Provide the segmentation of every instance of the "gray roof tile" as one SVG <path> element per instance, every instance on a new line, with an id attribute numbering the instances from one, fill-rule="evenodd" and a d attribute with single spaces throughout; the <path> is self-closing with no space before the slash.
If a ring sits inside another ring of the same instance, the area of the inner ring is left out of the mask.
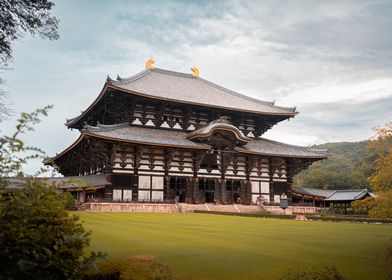
<path id="1" fill-rule="evenodd" d="M 368 189 L 360 189 L 356 190 L 336 190 L 335 192 L 325 199 L 325 201 L 352 201 L 363 198 L 363 197 L 367 195 L 372 195 L 366 190 Z"/>
<path id="2" fill-rule="evenodd" d="M 118 81 L 108 80 L 109 84 L 121 89 L 142 94 L 150 97 L 195 104 L 213 107 L 227 108 L 229 109 L 249 111 L 260 113 L 288 115 L 292 116 L 296 114 L 296 109 L 276 106 L 275 107 L 274 102 L 265 102 L 227 89 L 199 77 L 192 76 L 191 74 L 187 74 L 155 68 L 146 70 L 129 78 L 122 78 L 118 77 Z"/>
<path id="3" fill-rule="evenodd" d="M 187 139 L 187 133 L 182 131 L 171 130 L 139 127 L 131 126 L 125 123 L 126 124 L 110 125 L 100 125 L 96 127 L 90 126 L 85 126 L 84 131 L 91 135 L 94 135 L 108 139 L 113 139 L 138 143 L 144 143 L 152 145 L 168 145 L 178 147 L 201 148 L 211 148 L 206 144 L 198 143 Z M 326 158 L 327 154 L 325 150 L 316 150 L 298 146 L 290 145 L 275 141 L 263 138 L 251 139 L 246 145 L 240 147 L 236 147 L 237 151 L 242 152 L 276 156 L 303 157 Z"/>
<path id="4" fill-rule="evenodd" d="M 298 193 L 304 195 L 321 197 L 324 198 L 328 197 L 336 191 L 334 190 L 328 190 L 320 189 L 308 188 L 300 186 L 292 185 L 292 192 L 294 193 Z"/>

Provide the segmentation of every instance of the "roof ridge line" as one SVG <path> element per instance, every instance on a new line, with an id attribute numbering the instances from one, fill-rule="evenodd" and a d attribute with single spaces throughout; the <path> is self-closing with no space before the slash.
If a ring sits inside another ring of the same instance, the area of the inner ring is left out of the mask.
<path id="1" fill-rule="evenodd" d="M 101 132 L 113 130 L 117 129 L 124 128 L 130 125 L 130 123 L 128 122 L 122 122 L 124 123 L 113 124 L 109 124 L 111 125 L 97 123 L 97 126 L 94 126 L 86 124 L 84 126 L 83 131 L 96 132 Z"/>
<path id="2" fill-rule="evenodd" d="M 297 148 L 302 149 L 308 151 L 320 152 L 320 153 L 329 151 L 328 150 L 328 149 L 321 150 L 308 148 L 309 147 L 300 146 L 289 144 L 286 143 L 273 140 L 261 137 L 257 138 L 254 138 L 253 142 L 254 141 L 258 141 L 260 139 L 264 140 L 271 143 L 281 144 L 288 147 Z"/>
<path id="3" fill-rule="evenodd" d="M 128 77 L 123 78 L 121 77 L 117 74 L 117 80 L 110 79 L 110 81 L 109 83 L 114 85 L 119 84 L 123 84 L 137 80 L 143 77 L 149 73 L 150 73 L 152 69 L 146 69 L 140 72 L 135 74 Z M 108 77 L 110 78 L 109 75 Z"/>
<path id="4" fill-rule="evenodd" d="M 264 105 L 277 108 L 291 112 L 295 112 L 297 107 L 287 107 L 279 106 L 275 105 L 275 101 L 266 101 L 251 97 L 241 93 L 234 91 L 210 81 L 203 78 L 194 76 L 191 74 L 170 70 L 159 68 L 153 68 L 151 69 L 147 69 L 134 75 L 127 78 L 122 78 L 119 76 L 117 77 L 117 81 L 111 80 L 112 84 L 122 84 L 134 81 L 142 77 L 151 72 L 157 72 L 166 75 L 173 75 L 185 78 L 196 79 L 209 85 L 224 91 L 235 96 L 247 99 L 254 102 Z"/>

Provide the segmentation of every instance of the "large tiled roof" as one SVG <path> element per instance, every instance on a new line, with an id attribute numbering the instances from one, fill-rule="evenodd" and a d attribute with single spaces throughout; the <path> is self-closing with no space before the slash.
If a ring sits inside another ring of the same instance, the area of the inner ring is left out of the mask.
<path id="1" fill-rule="evenodd" d="M 325 201 L 352 201 L 360 199 L 367 195 L 371 195 L 373 194 L 369 193 L 367 189 L 358 189 L 356 190 L 337 190 L 325 199 Z"/>
<path id="2" fill-rule="evenodd" d="M 295 157 L 303 157 L 326 158 L 327 156 L 327 151 L 325 150 L 312 149 L 305 147 L 291 145 L 271 140 L 263 138 L 258 138 L 249 142 L 245 145 L 241 147 L 237 147 L 236 149 L 241 152 L 262 154 L 269 155 Z"/>
<path id="3" fill-rule="evenodd" d="M 295 193 L 296 193 L 309 196 L 315 196 L 319 197 L 324 198 L 328 197 L 336 191 L 334 190 L 328 190 L 320 189 L 308 188 L 300 186 L 293 185 L 292 188 L 292 192 Z"/>
<path id="4" fill-rule="evenodd" d="M 186 133 L 181 131 L 149 128 L 130 126 L 127 122 L 122 124 L 112 125 L 99 125 L 96 127 L 86 125 L 83 130 L 86 133 L 100 137 L 128 142 L 139 143 L 143 143 L 151 145 L 156 145 L 171 146 L 189 148 L 209 149 L 209 146 L 204 144 L 194 142 L 186 138 Z"/>
<path id="5" fill-rule="evenodd" d="M 33 179 L 44 180 L 50 184 L 55 184 L 61 189 L 71 189 L 78 188 L 84 186 L 96 188 L 104 187 L 112 184 L 106 180 L 106 175 L 102 174 L 95 174 L 93 175 L 80 176 L 62 177 L 38 177 Z M 12 190 L 24 188 L 27 180 L 30 178 L 28 177 L 10 177 L 5 179 L 8 184 L 5 190 Z"/>
<path id="6" fill-rule="evenodd" d="M 275 106 L 273 102 L 265 102 L 227 89 L 199 77 L 196 77 L 191 74 L 182 73 L 155 68 L 151 69 L 147 69 L 135 75 L 128 78 L 122 78 L 118 77 L 117 81 L 108 79 L 109 84 L 117 88 L 155 98 L 214 107 L 225 108 L 235 110 L 249 111 L 258 113 L 284 115 L 294 116 L 296 113 L 296 108 L 290 108 Z"/>
<path id="7" fill-rule="evenodd" d="M 198 143 L 187 139 L 188 134 L 182 131 L 139 127 L 131 126 L 127 123 L 122 124 L 112 125 L 85 126 L 83 133 L 100 138 L 109 139 L 120 141 L 149 144 L 150 145 L 156 145 L 181 147 L 205 149 L 209 149 L 211 147 L 206 144 Z M 251 139 L 246 145 L 235 148 L 238 152 L 287 157 L 294 157 L 327 158 L 326 151 L 317 150 L 296 146 L 286 144 L 262 138 L 258 138 L 256 139 Z"/>

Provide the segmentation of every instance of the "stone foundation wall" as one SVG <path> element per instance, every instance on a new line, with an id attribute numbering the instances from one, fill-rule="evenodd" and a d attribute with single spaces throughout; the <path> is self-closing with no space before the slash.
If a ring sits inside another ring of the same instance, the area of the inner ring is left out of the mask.
<path id="1" fill-rule="evenodd" d="M 178 207 L 174 204 L 156 204 L 150 203 L 146 204 L 134 203 L 86 203 L 86 211 L 99 212 L 150 212 L 169 213 L 173 213 L 178 212 Z"/>
<path id="2" fill-rule="evenodd" d="M 279 206 L 272 206 L 264 205 L 265 210 L 271 213 L 282 214 L 294 214 L 299 213 L 303 214 L 308 213 L 316 213 L 316 207 L 308 206 L 290 206 L 286 209 L 284 210 Z"/>

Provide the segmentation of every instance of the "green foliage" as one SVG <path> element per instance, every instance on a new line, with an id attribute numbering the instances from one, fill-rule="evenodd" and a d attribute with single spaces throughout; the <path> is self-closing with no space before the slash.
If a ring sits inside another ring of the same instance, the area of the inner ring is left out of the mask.
<path id="1" fill-rule="evenodd" d="M 345 222 L 358 223 L 379 224 L 392 224 L 392 219 L 388 218 L 374 218 L 360 217 L 345 215 L 339 216 L 333 215 L 335 216 L 327 216 L 311 215 L 307 214 L 306 216 L 308 220 L 322 221 L 335 222 Z"/>
<path id="2" fill-rule="evenodd" d="M 55 187 L 44 182 L 32 179 L 27 181 L 26 187 L 22 189 L 3 196 L 0 205 L 0 269 L 3 279 L 80 279 L 81 275 L 92 263 L 96 259 L 103 255 L 93 253 L 88 257 L 83 257 L 83 250 L 90 245 L 89 233 L 85 231 L 78 217 L 70 214 L 65 210 L 70 200 L 61 192 L 57 191 Z"/>
<path id="3" fill-rule="evenodd" d="M 48 112 L 53 106 L 47 106 L 41 109 L 38 109 L 30 113 L 21 113 L 20 117 L 17 121 L 16 130 L 11 136 L 3 135 L 0 136 L 0 188 L 5 186 L 7 183 L 4 179 L 4 177 L 12 176 L 18 174 L 23 174 L 22 166 L 32 159 L 44 159 L 46 155 L 44 151 L 36 147 L 26 146 L 24 142 L 20 137 L 23 134 L 29 131 L 34 131 L 34 125 L 40 122 L 40 116 L 47 116 Z M 36 175 L 44 171 L 42 168 Z"/>
<path id="4" fill-rule="evenodd" d="M 114 260 L 98 262 L 96 268 L 92 268 L 87 272 L 83 278 L 83 280 L 145 280 L 153 279 L 166 280 L 175 279 L 171 270 L 166 266 L 156 261 L 153 257 L 147 256 L 141 256 L 137 257 L 131 257 Z"/>
<path id="5" fill-rule="evenodd" d="M 6 62 L 12 59 L 12 42 L 18 39 L 24 35 L 24 33 L 28 32 L 33 35 L 38 34 L 43 38 L 47 38 L 51 40 L 57 40 L 59 37 L 57 30 L 58 26 L 58 20 L 54 17 L 50 15 L 50 11 L 54 5 L 53 2 L 46 0 L 35 1 L 21 0 L 2 0 L 0 3 L 0 25 L 1 29 L 0 44 L 0 65 L 6 64 Z"/>
<path id="6" fill-rule="evenodd" d="M 384 193 L 379 193 L 374 202 L 374 203 L 369 211 L 369 217 L 373 218 L 377 218 L 392 219 L 392 188 L 391 190 L 383 192 Z"/>
<path id="7" fill-rule="evenodd" d="M 231 212 L 215 211 L 199 210 L 195 210 L 194 213 L 211 214 L 221 215 L 230 216 L 238 216 L 247 217 L 266 218 L 286 219 L 292 220 L 295 219 L 295 215 L 276 214 L 272 214 L 268 212 L 255 213 L 251 213 Z"/>
<path id="8" fill-rule="evenodd" d="M 384 251 L 382 256 L 384 264 L 387 270 L 389 275 L 389 279 L 392 279 L 392 240 L 390 240 L 387 245 Z"/>
<path id="9" fill-rule="evenodd" d="M 369 180 L 373 191 L 377 193 L 381 193 L 392 189 L 392 122 L 380 128 L 379 127 L 374 129 L 375 133 L 374 137 L 368 143 L 367 147 L 368 151 L 374 153 L 378 159 L 375 160 L 376 168 L 376 172 L 370 176 Z"/>
<path id="10" fill-rule="evenodd" d="M 362 200 L 358 200 L 354 201 L 351 203 L 351 207 L 353 208 L 355 214 L 363 214 L 368 215 L 370 211 L 375 205 L 376 202 L 374 197 L 368 197 Z"/>
<path id="11" fill-rule="evenodd" d="M 280 279 L 283 280 L 341 280 L 345 279 L 338 271 L 336 267 L 332 266 L 324 265 L 318 266 L 309 266 L 297 268 L 294 270 L 290 270 L 283 275 Z"/>
<path id="12" fill-rule="evenodd" d="M 364 188 L 371 189 L 367 178 L 375 171 L 374 165 L 375 155 L 367 151 L 366 147 L 367 143 L 365 140 L 361 142 L 348 142 L 330 143 L 314 146 L 311 148 L 327 149 L 330 155 L 328 159 L 317 162 L 311 165 L 308 169 L 303 171 L 295 177 L 295 183 L 306 187 L 324 189 L 353 189 Z"/>

